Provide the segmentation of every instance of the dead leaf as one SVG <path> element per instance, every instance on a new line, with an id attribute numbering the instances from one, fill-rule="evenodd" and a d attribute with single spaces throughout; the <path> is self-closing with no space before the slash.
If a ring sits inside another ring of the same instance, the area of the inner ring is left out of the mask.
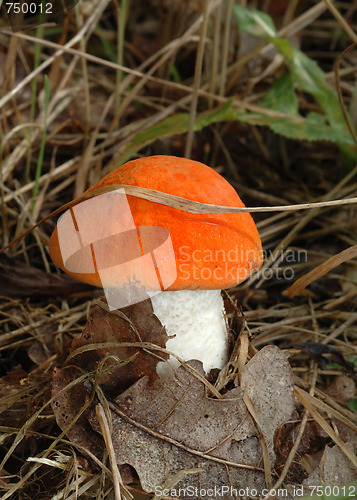
<path id="1" fill-rule="evenodd" d="M 329 395 L 333 397 L 337 400 L 344 403 L 355 397 L 356 391 L 356 386 L 354 380 L 345 375 L 339 375 L 334 378 L 332 382 L 327 388 L 325 392 Z"/>
<path id="2" fill-rule="evenodd" d="M 243 389 L 246 390 L 250 398 L 253 402 L 256 414 L 261 428 L 267 442 L 271 460 L 275 460 L 274 447 L 274 434 L 277 428 L 289 419 L 295 410 L 294 387 L 292 371 L 286 357 L 276 346 L 267 346 L 257 353 L 248 364 L 244 367 L 241 384 Z"/>
<path id="3" fill-rule="evenodd" d="M 357 459 L 355 453 L 351 451 L 341 437 L 338 431 L 328 423 L 314 406 L 314 398 L 310 394 L 299 388 L 295 385 L 294 390 L 296 395 L 299 400 L 321 428 L 326 432 L 333 442 L 337 444 L 339 448 L 351 462 L 357 471 Z M 342 422 L 342 414 L 340 419 Z"/>
<path id="4" fill-rule="evenodd" d="M 303 484 L 307 486 L 320 486 L 322 483 L 329 487 L 337 486 L 341 488 L 341 486 L 357 479 L 357 470 L 340 447 L 336 445 L 331 447 L 327 445 L 323 451 L 322 457 L 318 464 L 308 477 Z M 354 453 L 357 447 L 357 435 L 356 431 L 334 417 L 332 420 L 334 426 L 337 430 L 340 437 L 348 449 Z"/>
<path id="5" fill-rule="evenodd" d="M 119 465 L 127 463 L 133 466 L 139 477 L 144 490 L 150 492 L 163 485 L 173 476 L 184 470 L 201 469 L 200 473 L 187 475 L 177 486 L 181 488 L 205 486 L 205 488 L 229 484 L 231 480 L 235 487 L 264 488 L 264 473 L 261 469 L 261 450 L 257 430 L 243 403 L 241 389 L 236 388 L 228 392 L 223 400 L 211 400 L 205 397 L 205 386 L 196 378 L 181 367 L 177 370 L 177 376 L 150 390 L 147 378 L 143 378 L 116 399 L 112 406 L 113 443 Z M 203 374 L 202 364 L 196 360 L 188 363 Z M 91 422 L 95 430 L 100 431 L 94 415 Z M 237 465 L 225 466 L 226 462 Z M 197 495 L 192 498 L 201 498 Z"/>
<path id="6" fill-rule="evenodd" d="M 307 478 L 308 474 L 311 470 L 311 464 L 318 465 L 324 447 L 329 440 L 327 436 L 321 436 L 321 433 L 315 421 L 308 421 L 300 443 L 286 478 L 287 481 L 296 484 L 301 484 L 303 480 Z M 295 419 L 282 425 L 277 431 L 274 438 L 275 444 L 276 459 L 275 466 L 277 471 L 281 473 L 292 449 L 294 445 L 300 428 L 301 420 L 298 414 Z M 315 462 L 317 459 L 317 464 Z"/>
<path id="7" fill-rule="evenodd" d="M 73 293 L 96 290 L 92 286 L 81 283 L 74 279 L 65 275 L 49 274 L 37 268 L 25 265 L 23 262 L 11 258 L 4 254 L 0 254 L 0 295 L 11 297 L 41 297 L 55 296 L 68 296 Z"/>
<path id="8" fill-rule="evenodd" d="M 119 311 L 107 312 L 104 301 L 97 306 L 89 317 L 80 338 L 73 340 L 71 348 L 71 353 L 63 367 L 55 370 L 53 376 L 52 394 L 54 398 L 52 405 L 57 423 L 62 430 L 66 430 L 67 436 L 75 443 L 85 447 L 100 459 L 104 449 L 101 437 L 93 431 L 88 422 L 86 411 L 76 420 L 91 396 L 83 379 L 80 383 L 73 383 L 79 377 L 92 372 L 92 379 L 98 382 L 107 395 L 114 397 L 121 393 L 129 386 L 145 375 L 149 376 L 150 383 L 157 379 L 156 366 L 160 359 L 156 358 L 150 351 L 144 351 L 141 347 L 125 347 L 120 344 L 126 342 L 136 343 L 140 346 L 140 341 L 149 341 L 164 347 L 168 338 L 164 329 L 159 321 L 153 313 L 151 302 L 147 300 Z M 161 358 L 168 359 L 166 354 L 160 353 Z M 68 389 L 64 390 L 68 384 L 73 384 Z M 96 348 L 95 344 L 101 344 L 101 348 Z M 110 342 L 110 346 L 102 346 Z"/>
<path id="9" fill-rule="evenodd" d="M 55 369 L 53 375 L 52 395 L 54 399 L 52 403 L 52 407 L 56 418 L 57 423 L 62 430 L 66 430 L 66 435 L 70 440 L 76 444 L 84 447 L 98 457 L 103 456 L 104 447 L 102 439 L 94 433 L 89 424 L 85 412 L 80 415 L 89 399 L 90 394 L 83 382 L 75 383 L 76 379 L 81 377 L 84 374 L 76 367 L 70 366 L 62 369 Z M 72 384 L 67 390 L 63 391 L 68 384 Z"/>
<path id="10" fill-rule="evenodd" d="M 56 417 L 57 423 L 62 430 L 66 432 L 66 437 L 79 446 L 88 451 L 100 460 L 102 460 L 104 451 L 104 443 L 101 437 L 93 430 L 88 421 L 89 407 L 91 394 L 88 386 L 82 381 L 76 382 L 83 374 L 79 369 L 73 366 L 69 366 L 62 369 L 55 369 L 53 375 L 52 395 L 54 399 L 52 403 L 52 408 Z M 128 466 L 119 467 L 121 476 L 126 483 L 134 482 L 135 478 Z M 68 385 L 69 389 L 63 390 Z"/>
<path id="11" fill-rule="evenodd" d="M 174 488 L 210 489 L 230 485 L 234 488 L 247 488 L 251 491 L 256 490 L 258 496 L 265 485 L 265 481 L 259 432 L 243 401 L 242 389 L 237 387 L 224 394 L 223 400 L 206 398 L 205 385 L 196 377 L 181 366 L 173 377 L 150 388 L 146 376 L 115 399 L 111 405 L 113 430 L 112 437 L 118 464 L 130 464 L 136 470 L 144 490 L 150 492 L 163 485 L 180 472 L 191 471 Z M 269 444 L 269 453 L 274 457 L 273 436 L 277 426 L 289 418 L 295 409 L 291 370 L 284 356 L 278 348 L 269 346 L 258 353 L 247 365 L 247 371 L 243 371 L 244 386 L 253 404 L 266 440 Z M 94 429 L 101 432 L 93 410 L 90 421 Z M 190 361 L 190 365 L 203 374 L 202 364 L 198 361 Z M 226 499 L 235 498 L 229 490 L 220 497 Z M 192 498 L 204 498 L 203 494 L 197 493 Z M 192 469 L 199 469 L 200 472 L 192 473 Z"/>
<path id="12" fill-rule="evenodd" d="M 43 333 L 41 340 L 37 340 L 31 344 L 28 348 L 27 353 L 29 358 L 38 366 L 44 364 L 55 352 L 55 336 L 51 333 Z M 63 341 L 68 343 L 68 337 L 65 335 L 63 335 Z"/>
<path id="13" fill-rule="evenodd" d="M 105 364 L 106 368 L 111 365 L 116 368 L 109 373 L 101 375 L 100 383 L 105 393 L 114 397 L 129 387 L 139 379 L 147 375 L 152 383 L 159 378 L 155 368 L 159 361 L 169 359 L 166 353 L 144 350 L 140 345 L 143 341 L 165 348 L 168 337 L 164 328 L 154 314 L 150 300 L 146 300 L 117 311 L 107 311 L 105 302 L 101 301 L 89 318 L 80 338 L 73 341 L 72 346 L 72 357 L 71 362 L 81 367 L 87 371 L 95 371 L 104 359 L 108 358 Z M 97 349 L 86 350 L 73 357 L 75 351 L 84 349 L 89 345 L 110 343 L 110 346 Z M 137 343 L 138 347 L 121 345 L 125 343 Z M 133 360 L 127 363 L 129 359 Z"/>
<path id="14" fill-rule="evenodd" d="M 339 447 L 336 445 L 332 447 L 326 446 L 324 453 L 319 466 L 314 470 L 304 482 L 304 486 L 313 487 L 321 486 L 323 484 L 328 487 L 336 486 L 341 488 L 341 486 L 357 479 L 357 474 L 355 469 L 347 458 L 342 452 Z M 308 490 L 304 494 L 309 495 Z M 355 490 L 353 490 L 354 494 L 353 497 L 355 497 Z M 324 497 L 327 498 L 329 494 Z"/>
<path id="15" fill-rule="evenodd" d="M 338 486 L 349 482 L 353 480 L 357 479 L 357 472 L 348 459 L 342 452 L 339 447 L 335 445 L 331 448 L 327 446 L 325 450 L 325 455 L 321 462 L 322 473 L 321 478 L 324 483 L 333 486 Z M 355 454 L 355 448 L 350 450 Z"/>

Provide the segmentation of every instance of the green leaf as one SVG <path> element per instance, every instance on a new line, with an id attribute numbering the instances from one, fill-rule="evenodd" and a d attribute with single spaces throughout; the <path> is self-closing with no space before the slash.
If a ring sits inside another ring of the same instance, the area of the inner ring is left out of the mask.
<path id="1" fill-rule="evenodd" d="M 350 400 L 349 400 L 347 404 L 348 404 L 348 406 L 357 411 L 357 399 L 352 399 Z"/>
<path id="2" fill-rule="evenodd" d="M 322 114 L 311 112 L 306 116 L 304 123 L 304 129 L 307 135 L 306 140 L 325 140 L 339 144 L 354 145 L 353 139 L 346 129 L 338 123 L 328 123 L 325 116 Z M 279 133 L 277 127 L 275 132 Z"/>
<path id="3" fill-rule="evenodd" d="M 274 38 L 273 43 L 279 51 L 285 58 L 289 64 L 294 80 L 299 86 L 301 90 L 313 94 L 323 89 L 331 91 L 328 87 L 325 80 L 325 75 L 324 73 L 315 62 L 299 50 L 292 46 L 289 40 L 278 38 Z"/>
<path id="4" fill-rule="evenodd" d="M 326 125 L 318 127 L 314 124 L 305 119 L 303 123 L 289 123 L 284 120 L 281 120 L 271 124 L 270 128 L 276 133 L 291 139 L 297 140 L 320 141 L 325 141 L 336 142 L 347 138 L 345 136 L 341 137 L 337 136 L 334 130 Z"/>
<path id="5" fill-rule="evenodd" d="M 313 96 L 325 115 L 320 119 L 318 127 L 314 128 L 314 115 L 307 117 L 304 122 L 291 122 L 287 123 L 285 119 L 279 121 L 266 119 L 268 117 L 260 117 L 261 122 L 271 127 L 275 132 L 294 139 L 323 140 L 329 140 L 339 144 L 341 151 L 346 151 L 349 157 L 356 159 L 356 153 L 350 149 L 345 150 L 347 145 L 355 145 L 347 126 L 339 101 L 337 94 L 328 84 L 324 73 L 318 64 L 301 51 L 292 46 L 289 40 L 278 37 L 272 19 L 264 13 L 235 5 L 234 9 L 239 30 L 244 31 L 256 36 L 265 38 L 272 42 L 284 57 L 290 68 L 291 81 L 278 79 L 261 102 L 263 106 L 292 115 L 297 115 L 297 101 L 293 94 L 292 84 L 297 85 L 300 90 Z M 284 85 L 287 94 L 284 100 L 283 93 Z M 254 117 L 255 122 L 260 119 Z M 251 115 L 248 120 L 252 119 Z"/>
<path id="6" fill-rule="evenodd" d="M 291 115 L 298 115 L 298 111 L 299 103 L 296 94 L 295 94 L 293 82 L 290 74 L 286 74 L 279 78 L 278 78 L 266 93 L 262 101 L 261 105 L 266 108 L 273 109 Z"/>
<path id="7" fill-rule="evenodd" d="M 269 126 L 275 132 L 285 137 L 297 140 L 320 141 L 327 141 L 335 143 L 343 143 L 347 145 L 354 145 L 354 142 L 349 133 L 335 125 L 331 126 L 326 120 L 326 118 L 323 114 L 313 113 L 309 113 L 306 118 L 298 115 L 284 116 L 273 116 L 261 113 L 251 113 L 232 106 L 227 115 L 227 120 L 237 120 L 254 125 Z"/>
<path id="8" fill-rule="evenodd" d="M 169 62 L 169 67 L 170 73 L 172 77 L 174 82 L 177 83 L 181 83 L 181 79 L 180 74 L 177 68 L 174 64 L 170 63 Z"/>
<path id="9" fill-rule="evenodd" d="M 336 92 L 329 87 L 326 81 L 324 73 L 315 62 L 298 49 L 294 48 L 288 40 L 275 37 L 272 41 L 288 62 L 291 70 L 292 77 L 301 90 L 313 95 L 325 113 L 330 123 L 335 124 L 347 131 L 347 129 L 344 118 Z"/>
<path id="10" fill-rule="evenodd" d="M 296 102 L 293 106 L 293 99 L 291 95 L 284 104 L 284 98 L 278 103 L 283 108 L 291 108 L 293 114 L 289 115 L 286 110 L 280 109 L 287 115 L 283 117 L 260 113 L 253 113 L 237 108 L 230 99 L 223 106 L 200 114 L 196 118 L 193 130 L 198 131 L 214 123 L 225 121 L 240 121 L 254 125 L 268 126 L 275 132 L 285 137 L 297 140 L 320 141 L 327 141 L 349 145 L 355 145 L 352 137 L 342 128 L 337 125 L 328 123 L 324 115 L 316 113 L 309 113 L 305 119 L 296 113 Z M 189 125 L 189 113 L 179 113 L 163 120 L 159 123 L 139 132 L 136 136 L 119 156 L 115 158 L 113 163 L 116 167 L 126 162 L 136 153 L 156 140 L 187 132 Z M 281 90 L 285 87 L 291 90 L 291 84 L 284 80 L 276 86 Z M 279 93 L 275 88 L 272 96 L 268 96 L 267 100 L 271 99 Z"/>
<path id="11" fill-rule="evenodd" d="M 233 7 L 237 22 L 238 30 L 242 32 L 246 32 L 252 35 L 259 37 L 266 38 L 275 37 L 277 33 L 275 27 L 274 23 L 271 17 L 267 14 L 263 12 L 259 11 L 255 9 L 250 10 L 235 4 Z"/>
<path id="12" fill-rule="evenodd" d="M 138 133 L 131 143 L 125 149 L 114 161 L 115 166 L 121 165 L 127 161 L 137 152 L 158 139 L 160 139 L 187 132 L 189 125 L 189 113 L 178 113 L 163 120 L 157 124 L 150 127 Z M 194 125 L 194 130 L 199 131 L 211 124 L 227 120 L 227 114 L 232 106 L 232 101 L 228 101 L 223 106 L 204 112 L 197 116 Z"/>

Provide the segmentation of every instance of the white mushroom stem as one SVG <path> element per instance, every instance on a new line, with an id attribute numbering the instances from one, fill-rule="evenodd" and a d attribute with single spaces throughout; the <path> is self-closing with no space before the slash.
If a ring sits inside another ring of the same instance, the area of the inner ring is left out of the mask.
<path id="1" fill-rule="evenodd" d="M 190 291 L 182 290 L 173 292 L 167 291 L 151 297 L 154 313 L 166 329 L 168 335 L 173 337 L 167 341 L 166 348 L 185 360 L 196 359 L 202 361 L 204 370 L 207 374 L 212 368 L 222 368 L 227 361 L 228 345 L 227 325 L 223 300 L 220 290 L 200 290 Z M 179 366 L 179 361 L 171 355 L 168 362 L 160 362 L 157 367 L 157 371 L 162 378 L 172 375 L 174 370 Z"/>

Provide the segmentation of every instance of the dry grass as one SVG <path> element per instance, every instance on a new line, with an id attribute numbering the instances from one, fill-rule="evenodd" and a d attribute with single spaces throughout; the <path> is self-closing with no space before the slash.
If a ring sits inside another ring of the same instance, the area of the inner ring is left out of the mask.
<path id="1" fill-rule="evenodd" d="M 185 155 L 213 166 L 235 186 L 247 206 L 291 205 L 356 197 L 357 190 L 357 169 L 346 168 L 341 151 L 333 144 L 290 141 L 264 128 L 236 122 L 216 123 L 195 133 L 194 124 L 197 114 L 233 99 L 234 105 L 250 111 L 262 111 L 260 99 L 285 67 L 269 43 L 240 38 L 230 15 L 232 1 L 131 1 L 85 0 L 69 13 L 59 30 L 44 26 L 42 38 L 33 30 L 13 34 L 5 23 L 0 24 L 0 98 L 1 156 L 0 191 L 2 210 L 0 238 L 3 247 L 57 208 L 78 196 L 133 151 L 132 156 L 159 154 Z M 80 333 L 99 292 L 59 279 L 46 247 L 56 220 L 50 219 L 8 249 L 7 258 L 0 254 L 0 376 L 1 498 L 41 499 L 108 498 L 113 485 L 108 457 L 101 460 L 66 439 L 57 426 L 50 404 L 52 370 L 64 362 L 71 339 Z M 247 324 L 243 354 L 238 358 L 237 373 L 254 349 L 273 342 L 287 352 L 296 377 L 296 393 L 304 407 L 299 434 L 276 486 L 284 482 L 308 419 L 315 418 L 325 429 L 332 441 L 338 441 L 325 415 L 337 411 L 350 426 L 357 425 L 357 413 L 338 394 L 331 395 L 328 389 L 336 376 L 346 373 L 346 365 L 330 362 L 321 365 L 322 358 L 300 347 L 310 341 L 336 348 L 343 358 L 355 363 L 357 359 L 357 260 L 354 256 L 310 284 L 303 294 L 290 299 L 285 292 L 296 279 L 357 242 L 357 205 L 341 205 L 255 215 L 266 256 L 263 268 L 241 287 L 229 291 L 231 299 L 241 302 Z M 330 83 L 334 84 L 334 60 L 355 39 L 352 3 L 321 1 L 298 7 L 296 0 L 287 0 L 282 12 L 269 1 L 247 2 L 273 15 L 281 36 L 289 37 L 322 66 Z M 350 51 L 341 60 L 339 88 L 356 124 L 356 51 Z M 137 149 L 135 142 L 140 133 L 178 113 L 188 113 L 188 133 L 161 137 L 159 131 Z M 316 104 L 301 93 L 299 98 L 302 111 L 316 110 Z M 49 83 L 49 98 L 45 92 L 45 73 Z M 263 110 L 267 115 L 280 116 L 275 110 Z M 43 159 L 39 161 L 42 140 L 44 144 Z M 107 427 L 105 415 L 101 414 L 102 427 Z M 40 54 L 36 64 L 36 43 Z M 93 459 L 98 469 L 90 468 Z M 335 7 L 345 14 L 339 17 Z"/>

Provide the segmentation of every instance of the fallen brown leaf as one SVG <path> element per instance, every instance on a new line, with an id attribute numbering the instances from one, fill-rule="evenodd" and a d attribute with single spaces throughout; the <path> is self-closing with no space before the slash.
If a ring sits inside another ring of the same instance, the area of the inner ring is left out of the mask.
<path id="1" fill-rule="evenodd" d="M 88 422 L 85 410 L 91 394 L 85 386 L 84 381 L 80 378 L 84 374 L 76 367 L 71 366 L 61 369 L 55 369 L 53 375 L 52 395 L 54 396 L 52 406 L 56 419 L 57 423 L 62 430 L 66 432 L 66 436 L 73 442 L 78 445 L 83 446 L 96 456 L 101 457 L 104 450 L 104 445 L 102 439 L 93 432 Z M 78 383 L 75 382 L 79 378 Z"/>
<path id="2" fill-rule="evenodd" d="M 95 291 L 94 287 L 80 282 L 66 275 L 49 274 L 37 268 L 25 265 L 20 261 L 9 257 L 0 253 L 0 295 L 11 297 L 29 297 L 68 296 L 73 293 L 89 291 Z"/>
<path id="3" fill-rule="evenodd" d="M 149 341 L 164 347 L 168 337 L 160 322 L 153 313 L 151 302 L 147 300 L 119 311 L 108 312 L 104 302 L 100 302 L 88 319 L 81 336 L 72 342 L 71 352 L 64 366 L 55 370 L 53 376 L 52 394 L 54 398 L 52 406 L 58 425 L 74 443 L 84 446 L 99 458 L 103 451 L 103 445 L 101 437 L 93 431 L 88 422 L 87 413 L 84 409 L 86 405 L 90 405 L 91 384 L 88 378 L 99 383 L 106 394 L 115 397 L 140 378 L 147 375 L 152 384 L 158 377 L 156 370 L 156 365 L 160 360 L 149 351 L 145 351 L 140 345 L 142 341 Z M 137 343 L 138 347 L 133 346 L 123 347 L 122 342 Z M 166 353 L 160 353 L 161 358 L 168 359 Z M 86 376 L 83 380 L 75 381 L 82 376 Z"/>
<path id="4" fill-rule="evenodd" d="M 140 345 L 144 342 L 165 348 L 168 337 L 164 328 L 154 314 L 150 300 L 146 300 L 117 311 L 108 311 L 105 301 L 100 301 L 98 305 L 88 319 L 81 336 L 73 341 L 72 346 L 71 363 L 81 367 L 87 371 L 95 371 L 106 358 L 105 367 L 114 366 L 113 370 L 100 376 L 100 383 L 105 393 L 113 397 L 122 392 L 140 378 L 148 376 L 151 384 L 159 377 L 156 371 L 156 366 L 159 361 L 168 359 L 168 354 L 145 349 Z M 127 347 L 124 343 L 137 344 L 138 347 L 131 345 Z M 95 345 L 101 344 L 100 348 Z M 102 344 L 109 344 L 103 347 Z"/>
<path id="5" fill-rule="evenodd" d="M 342 486 L 357 479 L 357 475 L 356 470 L 337 445 L 332 447 L 326 446 L 321 460 L 319 465 L 309 476 L 303 483 L 306 487 L 315 487 L 314 493 L 316 491 L 316 487 L 324 483 L 325 489 L 327 486 L 325 498 L 329 497 L 329 487 L 337 487 L 342 492 Z M 355 485 L 350 491 L 350 496 L 355 497 Z M 303 495 L 309 495 L 309 491 L 305 490 Z M 348 486 L 345 491 L 349 491 Z"/>
<path id="6" fill-rule="evenodd" d="M 303 480 L 307 478 L 310 471 L 311 464 L 316 465 L 314 459 L 316 454 L 319 453 L 318 459 L 321 459 L 321 455 L 325 445 L 330 440 L 325 436 L 321 436 L 317 425 L 315 421 L 308 421 L 299 446 L 289 469 L 286 480 L 296 484 L 301 484 Z M 276 471 L 282 472 L 294 444 L 299 431 L 301 422 L 298 416 L 293 421 L 285 423 L 279 428 L 274 437 L 275 443 L 275 449 L 277 458 L 275 463 Z"/>
<path id="7" fill-rule="evenodd" d="M 329 395 L 333 397 L 340 402 L 345 403 L 355 397 L 356 391 L 356 386 L 354 380 L 346 375 L 337 375 L 332 382 L 327 388 L 325 392 Z"/>
<path id="8" fill-rule="evenodd" d="M 250 415 L 244 403 L 242 389 L 238 386 L 224 394 L 223 399 L 211 399 L 206 396 L 205 385 L 193 374 L 180 367 L 175 376 L 150 388 L 146 376 L 115 399 L 110 406 L 112 410 L 112 438 L 118 464 L 130 464 L 136 470 L 144 490 L 148 492 L 156 492 L 180 472 L 191 471 L 183 477 L 174 488 L 190 488 L 198 493 L 191 498 L 205 498 L 200 490 L 212 488 L 223 492 L 222 498 L 227 499 L 235 498 L 231 491 L 220 490 L 224 487 L 253 490 L 259 495 L 265 486 L 265 477 L 262 458 L 262 446 L 257 424 Z M 295 409 L 291 370 L 284 356 L 278 348 L 270 346 L 263 349 L 248 363 L 242 377 L 244 387 L 253 403 L 258 420 L 268 446 L 270 457 L 274 460 L 273 438 L 276 428 L 283 422 L 289 419 Z M 99 433 L 100 429 L 93 409 L 90 420 L 93 427 Z M 190 365 L 203 374 L 202 363 L 191 360 Z M 200 469 L 195 474 L 192 469 Z"/>

